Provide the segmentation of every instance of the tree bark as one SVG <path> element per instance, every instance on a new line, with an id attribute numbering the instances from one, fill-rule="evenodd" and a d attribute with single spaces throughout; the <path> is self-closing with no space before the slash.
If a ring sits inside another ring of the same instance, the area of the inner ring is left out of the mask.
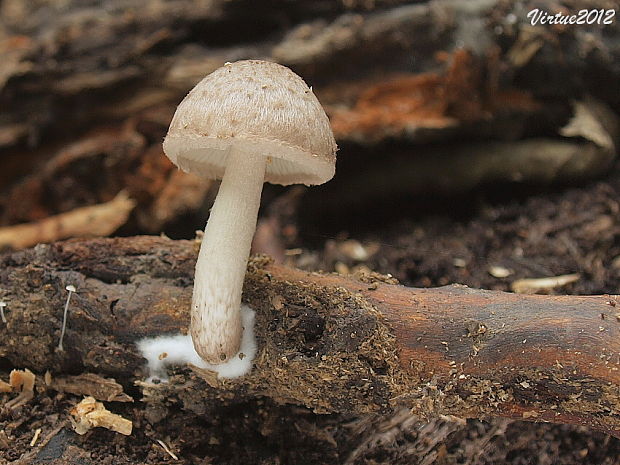
<path id="1" fill-rule="evenodd" d="M 427 417 L 443 414 L 466 418 L 494 416 L 583 425 L 620 437 L 620 317 L 614 296 L 529 296 L 471 289 L 458 285 L 427 289 L 409 288 L 389 283 L 390 278 L 374 274 L 354 277 L 313 273 L 275 265 L 263 256 L 250 261 L 242 299 L 256 310 L 256 331 L 259 349 L 252 374 L 238 380 L 222 380 L 198 368 L 174 370 L 169 384 L 145 384 L 144 362 L 134 343 L 140 337 L 187 332 L 194 265 L 198 243 L 146 236 L 128 238 L 66 241 L 0 256 L 0 297 L 8 303 L 5 311 L 7 323 L 0 327 L 0 356 L 12 366 L 55 375 L 95 372 L 138 384 L 151 407 L 151 420 L 161 418 L 171 398 L 177 398 L 183 408 L 200 414 L 223 402 L 232 403 L 262 395 L 280 402 L 306 406 L 319 413 L 359 413 L 387 411 L 402 404 Z M 56 350 L 68 284 L 76 286 L 78 293 L 72 297 L 64 351 Z"/>

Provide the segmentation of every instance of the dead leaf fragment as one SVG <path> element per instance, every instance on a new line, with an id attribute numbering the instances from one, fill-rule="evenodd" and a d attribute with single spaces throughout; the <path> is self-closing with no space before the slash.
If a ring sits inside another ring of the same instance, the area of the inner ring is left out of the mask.
<path id="1" fill-rule="evenodd" d="M 126 435 L 130 435 L 132 431 L 132 424 L 131 420 L 126 419 L 107 410 L 103 404 L 92 397 L 86 397 L 71 410 L 71 423 L 76 433 L 83 435 L 91 429 L 95 427 L 101 427 Z"/>
<path id="2" fill-rule="evenodd" d="M 211 180 L 206 180 L 194 175 L 174 170 L 166 182 L 155 194 L 156 196 L 154 201 L 146 212 L 138 211 L 137 214 L 138 220 L 142 226 L 153 232 L 157 232 L 161 231 L 165 224 L 179 217 L 185 213 L 198 210 L 206 197 L 213 183 Z"/>

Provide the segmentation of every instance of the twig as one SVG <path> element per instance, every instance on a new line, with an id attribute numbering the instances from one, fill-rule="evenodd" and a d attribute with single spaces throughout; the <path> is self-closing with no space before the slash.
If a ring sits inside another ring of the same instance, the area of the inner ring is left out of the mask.
<path id="1" fill-rule="evenodd" d="M 109 202 L 97 205 L 78 208 L 72 211 L 49 217 L 37 222 L 4 227 L 0 228 L 0 247 L 24 248 L 33 246 L 39 243 L 46 243 L 73 237 L 107 236 L 124 224 L 135 205 L 135 201 L 127 197 L 126 193 L 122 192 Z"/>
<path id="2" fill-rule="evenodd" d="M 41 428 L 37 428 L 30 443 L 30 447 L 34 447 L 39 438 L 40 435 L 42 430 Z"/>
<path id="3" fill-rule="evenodd" d="M 178 460 L 178 456 L 175 455 L 170 449 L 165 442 L 159 439 L 156 440 L 156 441 L 164 450 L 167 454 L 175 460 Z"/>

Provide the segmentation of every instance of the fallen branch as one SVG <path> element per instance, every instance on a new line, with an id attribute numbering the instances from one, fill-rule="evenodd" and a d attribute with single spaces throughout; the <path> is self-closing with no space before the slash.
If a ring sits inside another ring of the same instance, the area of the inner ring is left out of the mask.
<path id="1" fill-rule="evenodd" d="M 401 404 L 424 416 L 451 415 L 464 418 L 494 416 L 585 425 L 620 437 L 620 323 L 615 298 L 607 296 L 529 296 L 471 289 L 459 285 L 428 289 L 416 289 L 385 283 L 380 275 L 350 277 L 312 273 L 274 265 L 262 257 L 250 261 L 243 297 L 257 312 L 256 327 L 259 349 L 252 374 L 239 380 L 225 381 L 196 368 L 175 370 L 169 384 L 155 385 L 139 381 L 147 376 L 134 342 L 141 337 L 187 330 L 192 275 L 197 248 L 194 241 L 174 241 L 155 236 L 57 243 L 0 256 L 0 284 L 7 302 L 7 324 L 0 326 L 0 356 L 16 367 L 28 367 L 37 372 L 94 372 L 140 382 L 146 402 L 154 409 L 147 415 L 151 422 L 162 418 L 174 397 L 184 409 L 202 414 L 214 406 L 259 396 L 313 408 L 316 412 L 359 413 L 388 410 Z M 56 351 L 66 287 L 69 283 L 79 288 L 70 312 L 64 352 Z"/>
<path id="2" fill-rule="evenodd" d="M 134 200 L 130 199 L 125 192 L 120 192 L 115 198 L 108 202 L 102 204 L 78 208 L 68 212 L 46 218 L 37 222 L 4 227 L 0 228 L 0 249 L 5 247 L 20 248 L 30 247 L 40 243 L 52 242 L 73 237 L 87 237 L 106 236 L 112 233 L 125 223 L 136 204 Z"/>

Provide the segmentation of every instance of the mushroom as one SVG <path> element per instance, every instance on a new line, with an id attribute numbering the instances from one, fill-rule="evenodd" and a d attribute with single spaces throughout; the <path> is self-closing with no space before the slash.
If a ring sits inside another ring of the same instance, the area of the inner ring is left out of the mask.
<path id="1" fill-rule="evenodd" d="M 68 314 L 68 310 L 71 297 L 72 293 L 76 293 L 77 291 L 74 285 L 68 285 L 64 287 L 68 292 L 68 294 L 63 313 L 63 319 L 61 333 L 59 340 L 58 348 L 59 352 L 64 350 L 63 343 L 64 336 L 66 331 L 66 327 Z"/>
<path id="2" fill-rule="evenodd" d="M 300 77 L 284 66 L 255 59 L 226 64 L 206 77 L 193 88 L 177 108 L 163 144 L 165 154 L 183 171 L 222 181 L 205 230 L 196 266 L 191 312 L 190 330 L 195 350 L 207 363 L 222 364 L 238 353 L 243 328 L 240 315 L 241 293 L 253 235 L 255 230 L 263 183 L 318 185 L 330 180 L 334 176 L 337 146 L 327 117 L 316 97 Z"/>

